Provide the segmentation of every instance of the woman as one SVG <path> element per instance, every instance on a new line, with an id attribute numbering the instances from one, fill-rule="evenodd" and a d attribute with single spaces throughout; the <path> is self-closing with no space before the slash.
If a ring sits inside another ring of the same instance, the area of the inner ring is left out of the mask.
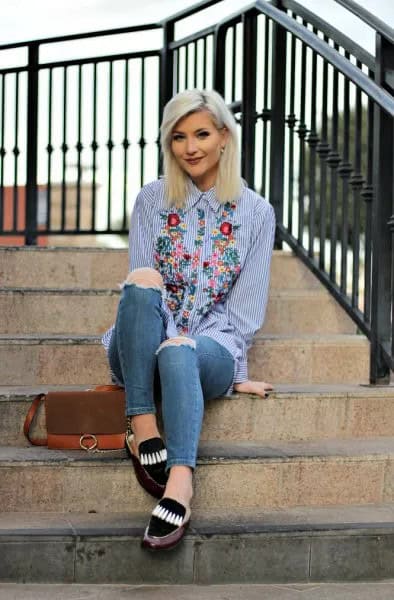
<path id="1" fill-rule="evenodd" d="M 153 495 L 161 499 L 153 512 L 142 542 L 143 546 L 155 549 L 172 547 L 182 538 L 190 519 L 190 507 L 193 491 L 192 484 L 205 401 L 232 391 L 254 393 L 264 397 L 272 387 L 264 382 L 250 381 L 247 374 L 247 352 L 254 334 L 263 321 L 266 307 L 275 224 L 273 209 L 265 200 L 247 188 L 240 177 L 236 124 L 223 99 L 214 91 L 189 90 L 175 96 L 165 107 L 161 129 L 161 141 L 164 160 L 164 178 L 145 186 L 138 195 L 131 219 L 129 252 L 130 272 L 123 287 L 115 326 L 105 334 L 103 340 L 115 380 L 125 386 L 127 414 L 130 418 L 133 435 L 126 440 L 139 483 Z M 155 415 L 154 386 L 155 374 L 160 382 L 165 445 L 160 436 Z"/>

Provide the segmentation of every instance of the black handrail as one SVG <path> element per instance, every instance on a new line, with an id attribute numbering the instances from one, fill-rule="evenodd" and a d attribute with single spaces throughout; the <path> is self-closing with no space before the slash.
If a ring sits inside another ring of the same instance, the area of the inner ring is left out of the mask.
<path id="1" fill-rule="evenodd" d="M 317 15 L 294 0 L 282 0 L 283 7 L 290 10 L 298 16 L 302 18 L 322 32 L 330 38 L 335 40 L 338 44 L 359 60 L 373 72 L 375 64 L 374 58 L 375 57 L 331 24 L 325 21 Z"/>
<path id="2" fill-rule="evenodd" d="M 276 22 L 308 45 L 346 77 L 354 83 L 385 111 L 394 118 L 394 99 L 390 94 L 380 87 L 364 73 L 358 69 L 343 56 L 326 44 L 312 32 L 302 25 L 292 19 L 283 12 L 264 0 L 256 0 L 255 7 L 262 13 Z"/>
<path id="3" fill-rule="evenodd" d="M 150 24 L 146 24 L 107 30 L 65 35 L 49 38 L 41 38 L 36 40 L 34 39 L 26 41 L 13 43 L 0 44 L 0 50 L 14 49 L 27 46 L 33 43 L 35 44 L 42 45 L 56 43 L 73 41 L 83 39 L 116 35 L 156 29 L 161 29 L 162 25 L 159 23 L 152 23 Z"/>
<path id="4" fill-rule="evenodd" d="M 394 43 L 394 29 L 381 20 L 372 13 L 353 0 L 334 0 L 339 4 L 351 12 L 369 26 L 373 28 L 377 33 L 381 34 L 388 40 L 392 43 Z"/>

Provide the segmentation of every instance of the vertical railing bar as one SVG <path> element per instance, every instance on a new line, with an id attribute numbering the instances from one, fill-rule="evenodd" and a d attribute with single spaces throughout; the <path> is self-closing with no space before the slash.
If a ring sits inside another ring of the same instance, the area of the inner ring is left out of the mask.
<path id="1" fill-rule="evenodd" d="M 180 75 L 180 50 L 179 48 L 175 50 L 174 55 L 174 59 L 176 62 L 176 83 L 175 88 L 176 92 L 180 92 L 180 79 L 179 81 Z"/>
<path id="2" fill-rule="evenodd" d="M 14 129 L 15 133 L 14 137 L 15 143 L 13 150 L 14 158 L 14 175 L 13 198 L 13 228 L 15 232 L 18 227 L 18 203 L 19 199 L 18 178 L 18 169 L 19 149 L 18 145 L 19 131 L 19 72 L 17 72 L 15 78 L 15 118 Z"/>
<path id="3" fill-rule="evenodd" d="M 67 65 L 63 69 L 63 133 L 62 154 L 62 171 L 61 214 L 61 231 L 65 231 L 66 217 L 66 154 L 68 149 L 66 141 L 67 137 Z"/>
<path id="4" fill-rule="evenodd" d="M 306 45 L 301 41 L 301 75 L 300 98 L 300 118 L 299 127 L 297 131 L 300 139 L 299 168 L 298 203 L 299 203 L 298 230 L 298 241 L 303 247 L 304 217 L 305 175 L 305 138 L 307 134 L 307 129 L 305 121 L 305 99 L 306 77 Z M 306 21 L 303 19 L 303 25 L 306 26 Z"/>
<path id="5" fill-rule="evenodd" d="M 81 141 L 82 121 L 82 65 L 79 65 L 78 70 L 78 118 L 77 139 L 77 143 L 76 147 L 77 151 L 77 191 L 76 214 L 76 228 L 79 232 L 80 228 L 81 214 L 81 159 L 82 145 Z"/>
<path id="6" fill-rule="evenodd" d="M 333 87 L 332 110 L 332 134 L 331 149 L 327 161 L 331 168 L 330 187 L 331 196 L 330 201 L 330 262 L 330 278 L 333 283 L 336 283 L 336 253 L 337 231 L 337 169 L 340 162 L 340 158 L 338 152 L 338 72 L 334 67 L 333 74 Z M 338 44 L 334 43 L 334 49 L 339 50 Z"/>
<path id="7" fill-rule="evenodd" d="M 371 321 L 371 286 L 372 264 L 372 202 L 374 197 L 373 184 L 373 142 L 374 120 L 374 109 L 372 100 L 368 98 L 367 115 L 368 126 L 367 131 L 367 171 L 366 184 L 361 194 L 364 199 L 366 207 L 365 248 L 364 281 L 364 316 L 365 322 L 369 324 Z M 373 72 L 369 69 L 369 78 L 374 78 Z"/>
<path id="8" fill-rule="evenodd" d="M 316 131 L 316 107 L 317 85 L 317 56 L 316 52 L 312 51 L 312 77 L 311 90 L 312 94 L 311 105 L 311 128 L 307 140 L 310 150 L 309 179 L 309 245 L 308 254 L 312 259 L 314 256 L 315 220 L 316 194 L 316 187 L 315 183 L 316 173 L 316 148 L 319 141 L 319 138 Z M 313 32 L 317 34 L 317 29 L 313 27 Z"/>
<path id="9" fill-rule="evenodd" d="M 112 59 L 109 63 L 109 95 L 108 118 L 108 140 L 107 144 L 108 152 L 108 183 L 107 206 L 107 230 L 111 230 L 112 186 L 112 158 L 113 142 L 112 138 L 113 116 L 113 62 Z"/>
<path id="10" fill-rule="evenodd" d="M 124 78 L 125 93 L 124 98 L 125 109 L 124 128 L 124 136 L 123 143 L 124 153 L 123 184 L 123 211 L 122 228 L 125 229 L 127 222 L 127 191 L 128 169 L 128 149 L 130 145 L 128 138 L 128 115 L 129 105 L 128 107 L 129 99 L 129 61 L 126 59 L 124 62 L 125 65 Z"/>
<path id="11" fill-rule="evenodd" d="M 361 174 L 361 152 L 362 130 L 362 101 L 361 90 L 357 86 L 356 93 L 355 111 L 354 166 L 354 174 L 351 180 L 353 191 L 353 222 L 352 239 L 353 261 L 352 284 L 352 306 L 358 309 L 359 299 L 360 254 L 360 192 L 364 180 Z M 362 63 L 357 61 L 357 67 L 361 69 Z"/>
<path id="12" fill-rule="evenodd" d="M 206 88 L 207 84 L 207 36 L 204 36 L 203 41 L 203 87 Z"/>
<path id="13" fill-rule="evenodd" d="M 267 196 L 267 156 L 268 134 L 267 130 L 268 116 L 268 95 L 269 87 L 268 83 L 269 65 L 269 21 L 265 15 L 264 42 L 264 80 L 263 103 L 263 110 L 262 112 L 263 116 L 262 149 L 262 181 L 261 192 L 263 196 Z"/>
<path id="14" fill-rule="evenodd" d="M 145 132 L 145 61 L 142 57 L 141 62 L 141 127 L 140 150 L 140 184 L 142 188 L 144 181 L 144 156 L 145 140 L 144 136 Z"/>
<path id="15" fill-rule="evenodd" d="M 327 120 L 328 98 L 328 62 L 323 58 L 323 69 L 322 82 L 323 86 L 322 93 L 321 139 L 318 145 L 317 151 L 320 157 L 320 215 L 319 268 L 324 271 L 325 269 L 325 250 L 327 218 L 327 159 L 329 152 L 329 148 L 327 136 Z M 328 44 L 329 37 L 324 34 L 324 41 Z"/>
<path id="16" fill-rule="evenodd" d="M 38 98 L 39 88 L 38 75 L 39 47 L 38 43 L 34 42 L 28 46 L 28 83 L 27 106 L 27 129 L 26 152 L 26 180 L 25 213 L 26 217 L 25 234 L 25 241 L 26 245 L 35 245 L 37 242 L 37 149 L 38 124 Z"/>
<path id="17" fill-rule="evenodd" d="M 343 124 L 343 153 L 342 162 L 338 171 L 342 177 L 342 221 L 341 250 L 341 274 L 340 285 L 342 293 L 347 296 L 347 279 L 348 251 L 349 229 L 348 217 L 349 203 L 349 178 L 351 171 L 351 166 L 349 162 L 349 145 L 350 123 L 350 82 L 348 78 L 344 79 L 344 101 Z M 345 50 L 345 56 L 349 61 L 350 55 Z"/>
<path id="18" fill-rule="evenodd" d="M 242 173 L 249 185 L 254 189 L 255 145 L 256 111 L 256 78 L 247 76 L 244 71 L 242 85 L 242 114 L 241 118 L 242 128 L 242 136 L 241 169 Z M 243 15 L 243 62 L 250 68 L 252 73 L 255 73 L 257 64 L 257 17 L 255 13 L 248 12 Z"/>
<path id="19" fill-rule="evenodd" d="M 189 45 L 187 44 L 184 46 L 185 50 L 185 71 L 184 76 L 185 88 L 188 89 L 189 89 Z"/>
<path id="20" fill-rule="evenodd" d="M 269 150 L 270 162 L 269 187 L 269 199 L 274 209 L 277 223 L 283 223 L 284 219 L 283 211 L 284 209 L 284 182 L 285 160 L 284 156 L 285 140 L 286 96 L 286 79 L 287 67 L 286 63 L 287 47 L 287 35 L 285 29 L 281 27 L 276 23 L 272 22 L 272 43 L 270 76 L 271 98 L 270 146 Z M 277 229 L 275 239 L 275 246 L 278 250 L 282 248 L 282 240 Z M 275 3 L 279 8 L 283 8 L 281 1 L 275 0 Z"/>
<path id="21" fill-rule="evenodd" d="M 288 180 L 288 229 L 290 233 L 292 233 L 293 223 L 293 205 L 294 183 L 294 129 L 296 122 L 296 118 L 294 110 L 295 96 L 294 90 L 295 86 L 295 73 L 296 51 L 296 39 L 294 35 L 291 35 L 291 47 L 290 70 L 290 99 L 289 114 L 287 120 L 289 131 L 289 157 Z"/>
<path id="22" fill-rule="evenodd" d="M 46 226 L 48 230 L 51 229 L 51 197 L 52 189 L 51 182 L 52 160 L 53 147 L 52 144 L 52 96 L 53 73 L 53 69 L 50 67 L 48 74 L 48 138 L 47 153 L 48 157 L 47 162 L 47 173 L 46 206 Z"/>
<path id="23" fill-rule="evenodd" d="M 231 101 L 234 102 L 236 97 L 236 60 L 237 38 L 237 25 L 235 24 L 232 28 L 233 33 L 232 46 L 232 65 L 231 96 Z"/>
<path id="24" fill-rule="evenodd" d="M 94 231 L 95 229 L 96 201 L 96 183 L 97 161 L 97 152 L 98 146 L 96 138 L 97 132 L 97 64 L 96 61 L 93 65 L 93 109 L 92 113 L 93 123 L 93 128 L 92 135 L 93 139 L 91 144 L 92 154 L 92 196 L 91 203 L 92 207 L 91 222 L 91 230 Z"/>
<path id="25" fill-rule="evenodd" d="M 193 42 L 194 54 L 194 88 L 196 88 L 198 87 L 197 80 L 197 72 L 198 60 L 197 42 L 195 41 Z"/>

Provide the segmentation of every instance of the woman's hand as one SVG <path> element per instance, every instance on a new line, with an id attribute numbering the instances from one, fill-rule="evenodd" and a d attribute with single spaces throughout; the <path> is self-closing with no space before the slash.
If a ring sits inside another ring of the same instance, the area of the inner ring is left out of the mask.
<path id="1" fill-rule="evenodd" d="M 268 397 L 268 391 L 272 391 L 274 387 L 270 384 L 262 381 L 253 381 L 249 380 L 244 382 L 234 384 L 234 391 L 244 393 L 250 393 L 258 395 L 262 397 Z"/>

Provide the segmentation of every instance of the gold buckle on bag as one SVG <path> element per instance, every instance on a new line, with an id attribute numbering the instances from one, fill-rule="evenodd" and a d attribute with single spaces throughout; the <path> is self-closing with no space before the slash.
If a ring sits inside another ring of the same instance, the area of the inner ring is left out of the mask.
<path id="1" fill-rule="evenodd" d="M 98 441 L 95 435 L 93 434 L 83 434 L 80 438 L 80 448 L 84 450 L 90 452 L 96 449 L 98 445 Z M 91 446 L 84 445 L 84 440 L 93 440 L 94 444 Z"/>

